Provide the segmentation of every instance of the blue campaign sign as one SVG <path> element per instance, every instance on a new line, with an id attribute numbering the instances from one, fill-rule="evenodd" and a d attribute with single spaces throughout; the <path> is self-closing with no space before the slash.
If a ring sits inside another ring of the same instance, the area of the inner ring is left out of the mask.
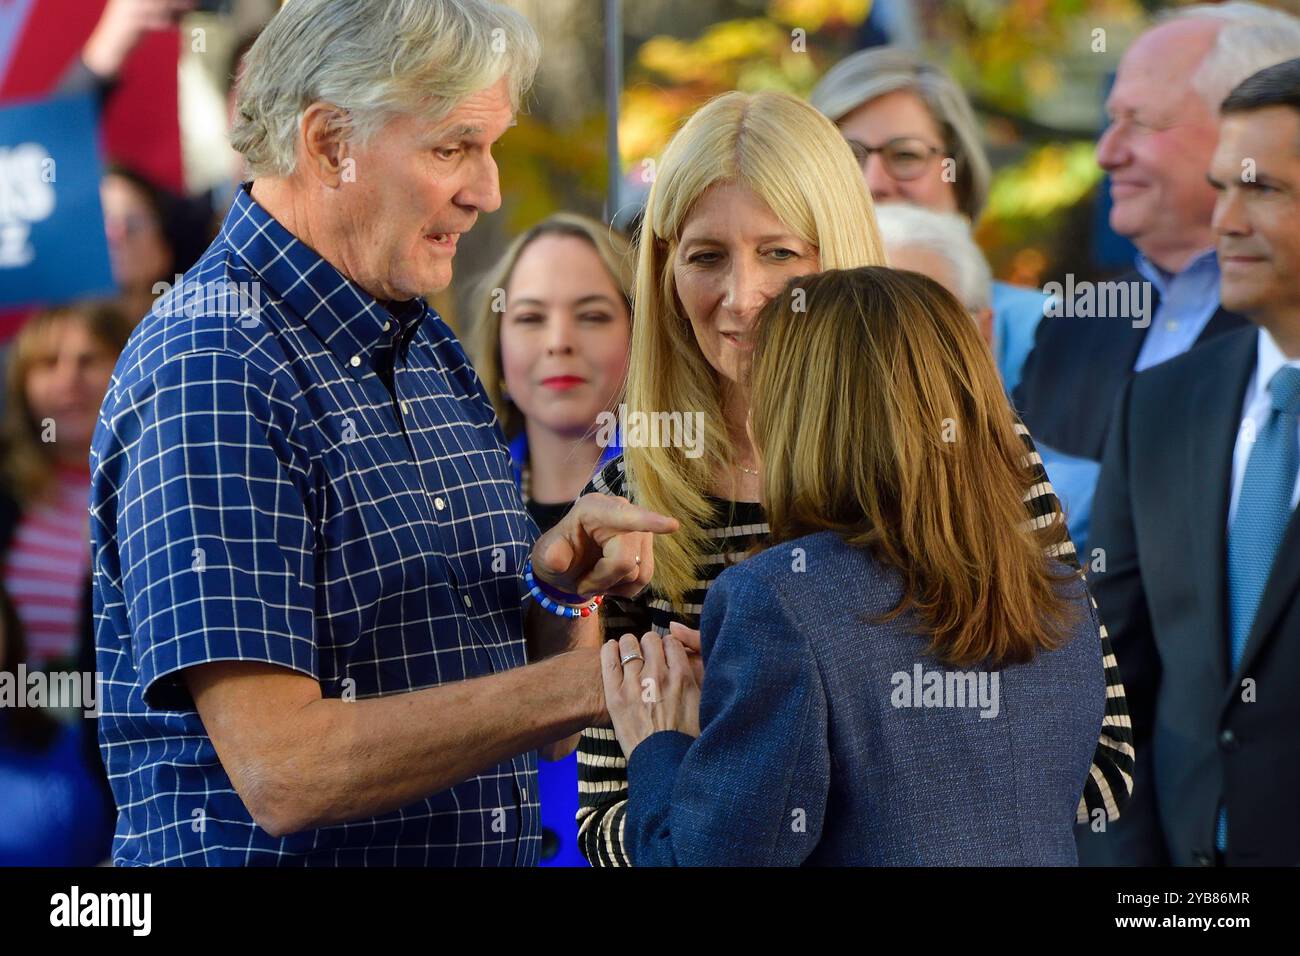
<path id="1" fill-rule="evenodd" d="M 79 297 L 113 293 L 114 289 L 99 191 L 103 166 L 99 153 L 96 110 L 91 95 L 58 98 L 0 108 L 0 306 L 52 305 Z"/>

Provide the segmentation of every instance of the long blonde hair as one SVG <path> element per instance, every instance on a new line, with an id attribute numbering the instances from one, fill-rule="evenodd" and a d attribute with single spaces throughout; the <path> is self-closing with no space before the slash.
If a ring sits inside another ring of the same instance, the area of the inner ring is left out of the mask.
<path id="1" fill-rule="evenodd" d="M 524 426 L 523 415 L 508 397 L 504 385 L 500 346 L 501 323 L 505 305 L 505 291 L 520 257 L 531 243 L 545 236 L 562 236 L 582 239 L 591 245 L 601 260 L 631 313 L 631 294 L 633 271 L 629 241 L 621 232 L 585 215 L 558 211 L 515 238 L 475 287 L 471 327 L 466 338 L 467 351 L 493 405 L 506 438 L 511 440 Z"/>
<path id="2" fill-rule="evenodd" d="M 706 542 L 704 527 L 712 511 L 706 496 L 718 469 L 734 465 L 734 450 L 723 419 L 722 382 L 700 349 L 675 289 L 672 263 L 683 228 L 695 202 L 715 183 L 740 183 L 755 193 L 795 234 L 818 250 L 822 268 L 848 268 L 885 262 L 869 195 L 850 147 L 833 124 L 805 102 L 782 92 L 731 93 L 715 98 L 693 115 L 665 148 L 649 195 L 639 245 L 627 403 L 629 412 L 703 412 L 704 438 L 702 455 L 689 459 L 681 447 L 625 447 L 624 458 L 632 497 L 643 506 L 679 519 L 680 531 L 655 537 L 653 588 L 680 609 L 685 592 L 693 587 Z"/>
<path id="3" fill-rule="evenodd" d="M 965 308 L 939 284 L 918 273 L 875 267 L 797 277 L 761 313 L 747 385 L 751 391 L 751 429 L 763 463 L 763 501 L 774 544 L 819 531 L 832 530 L 900 572 L 905 586 L 902 599 L 885 620 L 914 607 L 932 636 L 930 652 L 945 663 L 966 667 L 985 660 L 993 666 L 1025 662 L 1042 649 L 1052 649 L 1075 609 L 1057 587 L 1075 572 L 1053 571 L 1045 555 L 1069 539 L 1060 512 L 1040 522 L 1029 519 L 1024 500 L 1038 479 L 1026 462 L 1026 449 L 990 355 Z"/>

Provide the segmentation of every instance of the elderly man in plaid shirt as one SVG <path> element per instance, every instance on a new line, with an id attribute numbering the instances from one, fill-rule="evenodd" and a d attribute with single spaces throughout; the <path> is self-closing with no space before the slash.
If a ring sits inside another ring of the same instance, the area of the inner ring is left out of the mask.
<path id="1" fill-rule="evenodd" d="M 653 533 L 672 531 L 676 523 L 613 498 L 584 496 L 563 523 L 540 540 L 519 499 L 493 411 L 458 341 L 420 295 L 448 286 L 458 237 L 501 203 L 491 146 L 507 129 L 538 64 L 538 40 L 521 16 L 484 0 L 288 0 L 244 61 L 234 142 L 253 172 L 205 256 L 139 325 L 116 369 L 93 441 L 91 512 L 98 664 L 105 680 L 99 733 L 120 815 L 112 854 L 118 865 L 529 865 L 538 859 L 537 748 L 563 749 L 580 729 L 605 718 L 595 618 L 554 614 L 599 593 L 634 594 L 650 580 Z M 524 583 L 530 555 L 538 584 Z"/>

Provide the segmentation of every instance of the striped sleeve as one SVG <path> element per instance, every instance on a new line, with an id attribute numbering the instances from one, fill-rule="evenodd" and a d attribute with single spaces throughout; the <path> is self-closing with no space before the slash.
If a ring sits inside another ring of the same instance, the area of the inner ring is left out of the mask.
<path id="1" fill-rule="evenodd" d="M 1135 760 L 1132 724 L 1119 669 L 1105 626 L 1098 616 L 1106 690 L 1106 702 L 1099 740 L 1076 814 L 1076 823 L 1089 823 L 1098 809 L 1102 811 L 1108 821 L 1115 821 L 1131 795 Z M 1043 527 L 1058 520 L 1064 523 L 1064 515 L 1029 432 L 1022 424 L 1017 423 L 1017 430 L 1026 444 L 1027 460 L 1038 479 L 1024 497 L 1033 527 Z M 1050 553 L 1060 561 L 1081 570 L 1077 552 L 1067 533 L 1066 541 L 1052 547 Z M 1097 603 L 1089 596 L 1095 612 Z"/>
<path id="2" fill-rule="evenodd" d="M 582 732 L 577 752 L 579 807 L 577 814 L 579 846 L 592 867 L 631 866 L 622 846 L 628 794 L 626 759 L 611 727 L 590 727 Z M 605 639 L 612 639 L 629 632 L 639 636 L 651 628 L 647 591 L 640 598 L 633 600 L 608 597 L 601 611 Z M 585 491 L 626 497 L 626 482 L 621 456 L 596 476 Z"/>

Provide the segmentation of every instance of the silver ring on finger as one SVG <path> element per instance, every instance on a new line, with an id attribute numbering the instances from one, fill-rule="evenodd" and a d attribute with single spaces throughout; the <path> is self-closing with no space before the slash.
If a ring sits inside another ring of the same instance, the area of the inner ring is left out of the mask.
<path id="1" fill-rule="evenodd" d="M 644 662 L 644 657 L 639 653 L 630 653 L 621 655 L 620 666 L 624 667 L 633 660 L 639 660 Z"/>

